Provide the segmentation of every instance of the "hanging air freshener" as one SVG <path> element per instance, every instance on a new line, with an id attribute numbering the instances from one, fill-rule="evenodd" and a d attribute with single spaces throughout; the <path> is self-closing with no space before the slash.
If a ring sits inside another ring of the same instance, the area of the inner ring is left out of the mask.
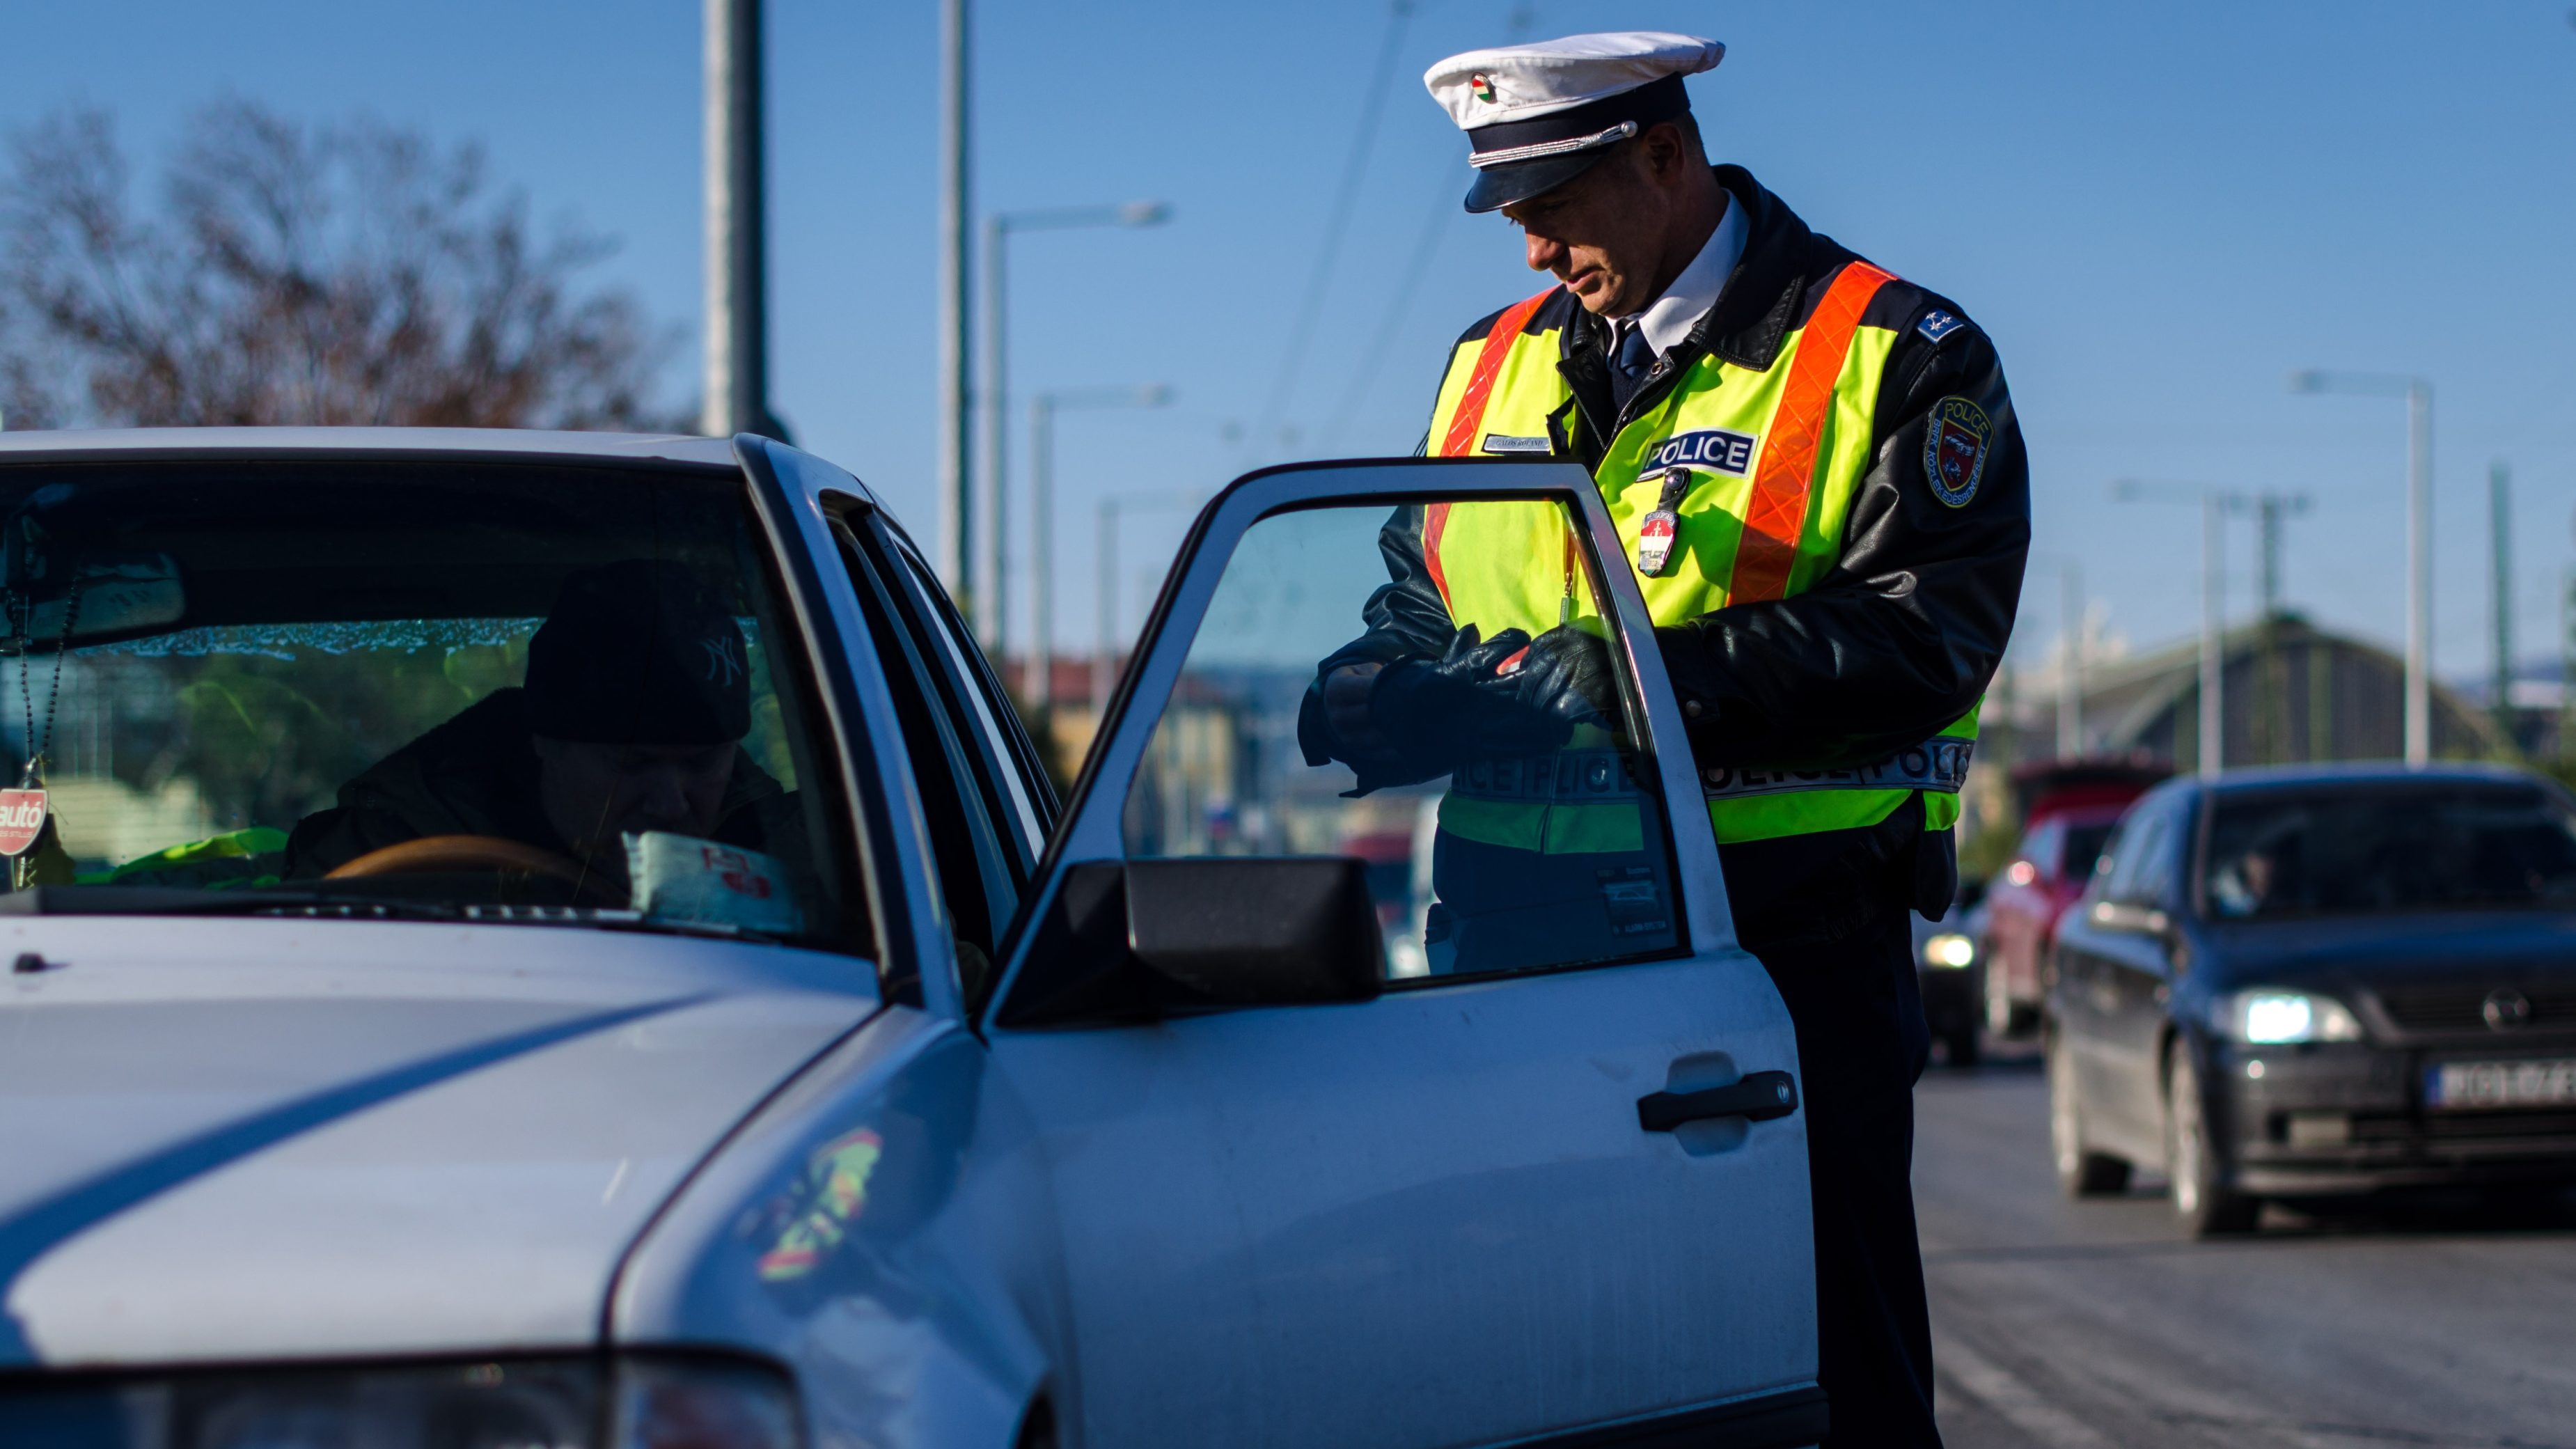
<path id="1" fill-rule="evenodd" d="M 18 658 L 26 761 L 18 787 L 0 791 L 0 855 L 10 859 L 11 887 L 21 890 L 34 882 L 35 858 L 27 854 L 42 836 L 48 816 L 48 800 L 42 774 L 46 744 L 52 736 L 71 639 L 77 630 L 82 594 L 80 570 L 72 569 L 62 632 L 55 645 L 41 735 L 38 729 L 31 679 L 32 627 L 35 611 L 33 585 L 42 570 L 35 565 L 35 522 L 21 515 L 12 531 L 7 603 L 12 636 Z"/>
<path id="2" fill-rule="evenodd" d="M 1687 467 L 1675 466 L 1664 471 L 1658 505 L 1640 523 L 1636 560 L 1639 573 L 1648 576 L 1661 576 L 1668 565 L 1677 537 L 1679 520 L 1677 509 L 1690 485 L 1691 473 Z"/>

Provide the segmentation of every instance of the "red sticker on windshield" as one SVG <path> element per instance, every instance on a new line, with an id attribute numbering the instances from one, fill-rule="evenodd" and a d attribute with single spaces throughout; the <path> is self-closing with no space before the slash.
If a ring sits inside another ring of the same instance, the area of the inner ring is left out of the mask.
<path id="1" fill-rule="evenodd" d="M 43 827 L 47 810 L 46 792 L 41 789 L 0 789 L 0 854 L 13 857 L 21 854 L 34 844 Z"/>

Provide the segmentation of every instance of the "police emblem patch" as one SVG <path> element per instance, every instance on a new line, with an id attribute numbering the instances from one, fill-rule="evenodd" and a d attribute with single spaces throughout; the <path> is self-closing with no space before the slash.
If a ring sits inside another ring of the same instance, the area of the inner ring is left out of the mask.
<path id="1" fill-rule="evenodd" d="M 1936 344 L 1952 333 L 1966 325 L 1962 319 L 1944 310 L 1935 308 L 1919 322 L 1916 331 L 1927 340 Z"/>
<path id="2" fill-rule="evenodd" d="M 1933 408 L 1927 429 L 1924 459 L 1928 480 L 1942 503 L 1954 508 L 1966 505 L 1978 489 L 1994 430 L 1990 417 L 1975 402 L 1961 396 L 1943 397 Z"/>

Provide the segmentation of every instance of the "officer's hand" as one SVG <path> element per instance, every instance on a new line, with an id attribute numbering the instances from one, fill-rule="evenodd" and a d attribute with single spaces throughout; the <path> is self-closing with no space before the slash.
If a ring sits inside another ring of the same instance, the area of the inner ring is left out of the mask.
<path id="1" fill-rule="evenodd" d="M 1364 662 L 1338 667 L 1325 674 L 1322 691 L 1327 720 L 1335 738 L 1353 752 L 1374 757 L 1388 752 L 1390 746 L 1371 718 L 1370 703 L 1376 680 L 1385 666 L 1378 662 Z"/>
<path id="2" fill-rule="evenodd" d="M 1456 632 L 1439 661 L 1403 661 L 1384 671 L 1371 690 L 1370 712 L 1380 734 L 1411 760 L 1442 762 L 1540 752 L 1561 746 L 1566 727 L 1539 718 L 1520 702 L 1522 680 L 1504 670 L 1526 652 L 1531 641 L 1526 631 L 1507 629 L 1487 641 L 1472 623 Z"/>
<path id="3" fill-rule="evenodd" d="M 1614 717 L 1616 679 L 1605 640 L 1570 625 L 1561 625 L 1539 636 L 1505 678 L 1513 683 L 1518 704 L 1540 716 L 1572 725 L 1589 723 L 1609 727 Z"/>

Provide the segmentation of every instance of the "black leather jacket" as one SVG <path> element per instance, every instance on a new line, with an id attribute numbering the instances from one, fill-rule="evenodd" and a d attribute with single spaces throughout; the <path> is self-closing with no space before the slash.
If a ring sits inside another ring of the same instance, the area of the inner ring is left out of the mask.
<path id="1" fill-rule="evenodd" d="M 1702 767 L 1836 768 L 1868 763 L 1933 735 L 1977 703 L 2002 660 L 2016 610 L 2030 536 L 2028 460 L 1994 345 L 1953 302 L 1900 279 L 1881 287 L 1863 321 L 1899 331 L 1875 414 L 1872 460 L 1849 510 L 1840 560 L 1810 587 L 1790 597 L 1732 606 L 1657 631 L 1657 643 L 1685 711 L 1694 757 Z M 1603 350 L 1607 324 L 1571 307 L 1559 365 L 1576 401 L 1561 441 L 1593 468 L 1620 426 L 1649 407 L 1704 352 L 1741 367 L 1765 370 L 1853 252 L 1812 229 L 1741 167 L 1722 166 L 1715 173 L 1749 223 L 1746 251 L 1714 307 L 1625 409 L 1614 409 Z M 1380 538 L 1392 580 L 1367 607 L 1368 633 L 1325 662 L 1326 670 L 1345 662 L 1435 653 L 1449 633 L 1446 609 L 1423 564 L 1418 510 L 1402 511 Z M 1925 447 L 1934 408 L 1953 395 L 1973 401 L 1995 425 L 1981 483 L 1962 507 L 1942 502 L 1926 473 Z M 1756 858 L 1776 858 L 1791 885 L 1857 848 L 1881 860 L 1910 854 L 1921 813 L 1902 809 L 1888 827 L 1833 836 L 1875 836 L 1870 842 L 1809 837 L 1728 848 L 1730 881 Z M 1902 892 L 1920 904 L 1949 892 L 1948 840 L 1939 840 L 1944 863 L 1927 862 Z M 1467 332 L 1481 337 L 1492 317 Z"/>

